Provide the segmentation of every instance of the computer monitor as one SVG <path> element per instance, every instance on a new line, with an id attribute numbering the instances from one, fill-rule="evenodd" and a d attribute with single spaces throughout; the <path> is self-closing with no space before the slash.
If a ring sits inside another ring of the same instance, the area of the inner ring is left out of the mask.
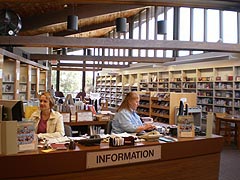
<path id="1" fill-rule="evenodd" d="M 23 102 L 19 100 L 8 100 L 0 99 L 0 105 L 2 105 L 2 120 L 5 121 L 10 121 L 14 120 L 18 121 L 22 121 L 22 118 L 24 118 L 24 113 Z"/>

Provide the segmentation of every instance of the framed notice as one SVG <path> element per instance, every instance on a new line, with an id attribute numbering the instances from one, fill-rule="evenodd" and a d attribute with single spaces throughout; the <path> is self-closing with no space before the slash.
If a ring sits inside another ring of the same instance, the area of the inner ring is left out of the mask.
<path id="1" fill-rule="evenodd" d="M 77 122 L 84 121 L 92 121 L 93 119 L 93 115 L 92 111 L 81 111 L 77 112 Z"/>
<path id="2" fill-rule="evenodd" d="M 178 130 L 178 137 L 194 137 L 195 135 L 194 119 L 192 115 L 187 115 L 185 116 L 178 116 L 177 120 Z"/>
<path id="3" fill-rule="evenodd" d="M 35 130 L 34 123 L 30 121 L 21 121 L 23 122 L 18 122 L 17 129 L 17 136 L 18 150 L 19 152 L 23 151 L 36 150 L 37 148 L 37 137 L 35 133 Z"/>

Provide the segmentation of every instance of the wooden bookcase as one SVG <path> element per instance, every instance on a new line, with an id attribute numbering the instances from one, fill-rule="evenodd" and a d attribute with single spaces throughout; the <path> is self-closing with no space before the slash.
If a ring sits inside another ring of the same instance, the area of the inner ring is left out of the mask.
<path id="1" fill-rule="evenodd" d="M 174 124 L 175 122 L 175 108 L 178 107 L 182 98 L 185 98 L 190 107 L 196 107 L 197 105 L 197 97 L 196 93 L 186 93 L 166 92 L 143 92 L 139 91 L 137 92 L 140 96 L 140 102 L 137 111 L 140 116 L 147 117 L 152 117 L 155 122 L 160 122 L 170 124 Z"/>
<path id="2" fill-rule="evenodd" d="M 45 88 L 42 90 L 46 91 L 47 90 L 47 70 L 48 68 L 41 65 L 37 66 L 36 67 L 37 63 L 33 63 L 29 60 L 2 49 L 0 49 L 0 84 L 2 88 L 0 90 L 0 99 L 10 99 L 26 101 L 30 100 L 32 98 L 36 98 L 39 92 L 39 83 L 40 73 L 39 75 L 40 69 L 46 69 L 42 72 L 45 74 L 41 76 L 46 79 L 41 85 Z M 34 66 L 32 65 L 30 64 L 34 64 Z"/>

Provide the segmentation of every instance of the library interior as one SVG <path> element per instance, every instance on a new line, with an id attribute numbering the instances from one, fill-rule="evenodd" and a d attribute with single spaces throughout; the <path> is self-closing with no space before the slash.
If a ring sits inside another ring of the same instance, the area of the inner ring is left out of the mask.
<path id="1" fill-rule="evenodd" d="M 236 1 L 182 0 L 143 0 L 137 1 L 105 0 L 101 1 L 71 0 L 45 2 L 25 0 L 3 1 L 0 5 L 0 83 L 0 153 L 1 168 L 0 179 L 38 180 L 47 179 L 129 180 L 140 178 L 176 180 L 184 179 L 237 180 L 240 175 L 236 165 L 240 158 L 240 21 L 240 3 Z"/>

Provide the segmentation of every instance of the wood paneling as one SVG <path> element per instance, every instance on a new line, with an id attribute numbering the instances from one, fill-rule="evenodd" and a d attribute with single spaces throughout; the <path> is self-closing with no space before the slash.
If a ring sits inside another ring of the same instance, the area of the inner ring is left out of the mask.
<path id="1" fill-rule="evenodd" d="M 8 156 L 0 156 L 1 164 L 0 163 L 1 170 L 0 179 L 16 179 L 33 180 L 41 180 L 45 179 L 52 180 L 56 179 L 61 180 L 69 179 L 74 180 L 117 180 L 122 179 L 126 180 L 141 179 L 161 179 L 170 180 L 174 179 L 183 180 L 189 179 L 200 180 L 204 179 L 213 180 L 218 179 L 220 160 L 220 154 L 223 143 L 223 137 L 213 135 L 211 138 L 195 137 L 197 138 L 183 138 L 179 139 L 179 142 L 169 143 L 150 142 L 136 143 L 135 146 L 109 147 L 107 143 L 103 143 L 99 146 L 86 146 L 78 145 L 76 150 L 57 151 L 48 153 L 42 153 L 40 150 L 35 152 L 29 152 Z M 144 146 L 158 146 L 162 152 L 160 160 L 148 161 L 117 166 L 106 167 L 86 170 L 87 152 L 102 152 L 108 150 L 112 150 L 117 153 L 124 149 L 138 147 L 142 147 Z"/>

